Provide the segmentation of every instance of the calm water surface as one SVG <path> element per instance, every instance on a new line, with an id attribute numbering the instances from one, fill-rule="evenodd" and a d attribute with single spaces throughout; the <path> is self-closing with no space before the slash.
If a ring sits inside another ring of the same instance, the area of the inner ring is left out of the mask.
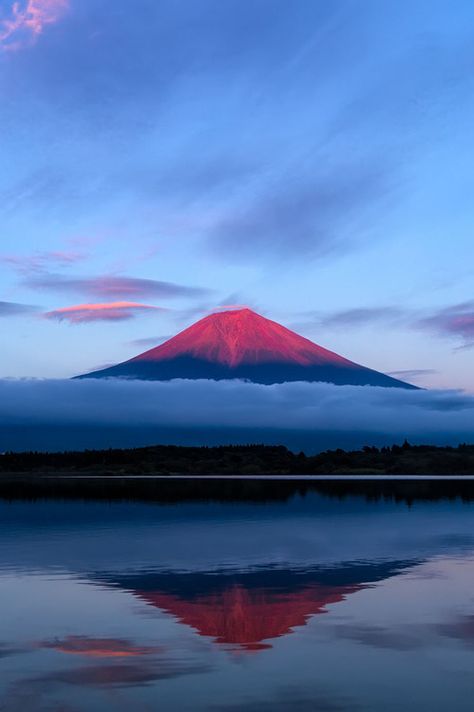
<path id="1" fill-rule="evenodd" d="M 123 710 L 253 710 L 277 712 L 289 710 L 472 710 L 474 693 L 474 502 L 452 499 L 369 499 L 360 493 L 340 499 L 310 488 L 269 501 L 196 499 L 179 503 L 42 500 L 34 502 L 0 500 L 0 709 L 4 712 L 59 712 Z"/>

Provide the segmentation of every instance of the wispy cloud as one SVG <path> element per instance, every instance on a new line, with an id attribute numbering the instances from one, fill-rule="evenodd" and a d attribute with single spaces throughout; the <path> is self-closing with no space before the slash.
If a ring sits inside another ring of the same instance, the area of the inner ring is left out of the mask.
<path id="1" fill-rule="evenodd" d="M 284 174 L 251 199 L 228 209 L 226 213 L 209 231 L 211 248 L 219 254 L 241 260 L 282 257 L 300 260 L 303 255 L 317 257 L 352 248 L 364 231 L 362 216 L 366 216 L 376 203 L 383 199 L 389 189 L 388 170 L 383 164 L 371 166 L 339 166 L 326 174 L 313 168 L 310 173 L 299 171 Z"/>
<path id="2" fill-rule="evenodd" d="M 122 301 L 122 302 L 101 303 L 89 304 L 81 304 L 60 308 L 45 313 L 44 316 L 49 319 L 53 319 L 61 321 L 67 321 L 72 324 L 77 324 L 100 321 L 121 321 L 133 318 L 139 314 L 149 311 L 164 311 L 164 309 L 159 307 L 139 303 Z"/>
<path id="3" fill-rule="evenodd" d="M 381 323 L 400 319 L 406 316 L 406 312 L 401 308 L 393 306 L 383 306 L 381 307 L 366 307 L 356 308 L 334 312 L 323 316 L 320 320 L 323 326 L 333 326 L 338 327 L 357 326 L 372 323 Z"/>
<path id="4" fill-rule="evenodd" d="M 425 376 L 432 375 L 439 372 L 435 369 L 406 369 L 402 370 L 399 370 L 388 372 L 388 374 L 397 378 L 406 379 L 414 379 L 421 378 Z"/>
<path id="5" fill-rule="evenodd" d="M 24 315 L 32 313 L 37 311 L 37 307 L 30 305 L 12 302 L 0 301 L 0 317 L 11 317 Z"/>
<path id="6" fill-rule="evenodd" d="M 306 328 L 311 324 L 331 328 L 357 328 L 374 325 L 384 325 L 399 326 L 416 330 L 428 331 L 435 335 L 458 340 L 458 349 L 474 348 L 474 300 L 462 303 L 447 306 L 434 311 L 425 308 L 407 307 L 393 305 L 361 307 L 331 312 L 305 312 L 301 315 L 306 317 L 307 321 L 294 326 L 297 328 Z M 414 370 L 415 375 L 421 371 Z"/>
<path id="7" fill-rule="evenodd" d="M 23 284 L 29 288 L 59 292 L 70 292 L 82 294 L 93 297 L 112 298 L 112 299 L 155 297 L 163 298 L 194 297 L 209 294 L 210 290 L 193 286 L 180 285 L 175 283 L 142 278 L 108 275 L 101 275 L 93 277 L 79 277 L 67 276 L 59 274 L 43 273 L 25 278 Z"/>
<path id="8" fill-rule="evenodd" d="M 21 0 L 12 3 L 7 16 L 0 21 L 0 49 L 7 51 L 15 51 L 32 45 L 43 32 L 47 26 L 57 23 L 70 6 L 68 0 Z"/>
<path id="9" fill-rule="evenodd" d="M 41 272 L 52 266 L 61 267 L 66 267 L 85 259 L 87 255 L 84 252 L 63 250 L 54 250 L 50 251 L 38 251 L 28 255 L 6 255 L 0 256 L 0 262 L 9 265 L 15 270 L 21 274 L 25 274 Z"/>
<path id="10" fill-rule="evenodd" d="M 417 322 L 417 326 L 431 331 L 442 336 L 456 338 L 461 341 L 460 348 L 470 348 L 474 347 L 474 301 L 469 301 L 442 309 L 428 317 L 421 319 Z"/>
<path id="11" fill-rule="evenodd" d="M 244 309 L 248 309 L 252 308 L 250 307 L 246 304 L 222 304 L 224 305 L 219 305 L 211 309 L 212 312 L 229 311 L 240 310 Z"/>
<path id="12" fill-rule="evenodd" d="M 296 315 L 299 319 L 295 320 L 291 326 L 294 330 L 308 333 L 317 328 L 318 332 L 322 329 L 340 330 L 359 329 L 366 327 L 398 327 L 407 328 L 411 326 L 414 316 L 423 313 L 414 309 L 393 305 L 384 305 L 382 306 L 364 306 L 332 311 L 304 311 Z"/>
<path id="13" fill-rule="evenodd" d="M 135 339 L 128 342 L 128 345 L 139 348 L 150 348 L 158 345 L 170 339 L 172 335 L 167 335 L 163 336 L 147 337 Z"/>

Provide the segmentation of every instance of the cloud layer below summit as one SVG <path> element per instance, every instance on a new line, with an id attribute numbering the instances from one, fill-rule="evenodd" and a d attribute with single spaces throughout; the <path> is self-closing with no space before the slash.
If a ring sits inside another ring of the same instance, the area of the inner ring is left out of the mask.
<path id="1" fill-rule="evenodd" d="M 320 383 L 290 383 L 268 386 L 232 381 L 195 381 L 147 382 L 116 380 L 95 381 L 39 380 L 2 380 L 0 384 L 0 450 L 15 448 L 13 432 L 17 428 L 23 430 L 22 443 L 28 442 L 28 431 L 53 432 L 56 427 L 81 433 L 81 428 L 103 432 L 100 447 L 116 443 L 113 434 L 114 428 L 128 433 L 124 446 L 133 444 L 133 433 L 146 432 L 148 438 L 155 428 L 156 439 L 149 442 L 180 442 L 180 433 L 191 434 L 201 428 L 201 444 L 212 444 L 216 432 L 221 432 L 220 441 L 234 441 L 237 431 L 245 431 L 246 442 L 272 441 L 290 444 L 298 433 L 311 433 L 324 448 L 323 433 L 332 431 L 340 434 L 340 445 L 345 446 L 348 434 L 361 436 L 361 444 L 371 433 L 373 442 L 397 442 L 406 438 L 414 442 L 456 443 L 474 437 L 474 397 L 455 391 L 410 391 L 386 388 L 342 386 Z M 339 446 L 334 437 L 326 446 Z M 81 447 L 80 438 L 75 441 L 74 447 Z M 311 438 L 307 436 L 308 447 L 312 450 Z M 139 436 L 138 444 L 145 444 Z"/>

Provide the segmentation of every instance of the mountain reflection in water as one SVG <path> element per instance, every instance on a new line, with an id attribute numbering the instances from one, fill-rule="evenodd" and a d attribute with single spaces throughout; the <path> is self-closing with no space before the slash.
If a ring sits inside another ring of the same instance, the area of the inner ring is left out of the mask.
<path id="1" fill-rule="evenodd" d="M 349 564 L 325 570 L 302 571 L 298 570 L 264 569 L 239 575 L 220 573 L 185 573 L 181 574 L 144 572 L 134 575 L 101 575 L 98 579 L 128 591 L 141 600 L 172 615 L 181 622 L 195 629 L 200 635 L 214 639 L 216 643 L 238 646 L 247 650 L 259 650 L 271 647 L 270 640 L 291 633 L 295 627 L 303 626 L 311 616 L 329 612 L 328 606 L 341 602 L 349 595 L 396 574 L 409 564 L 405 562 L 386 562 L 378 564 Z"/>
<path id="2" fill-rule="evenodd" d="M 121 489 L 86 500 L 70 489 L 68 498 L 25 500 L 18 489 L 0 503 L 0 591 L 2 604 L 0 700 L 5 712 L 109 712 L 152 709 L 188 711 L 245 710 L 369 710 L 470 710 L 474 687 L 471 671 L 474 640 L 474 508 L 470 483 L 440 485 L 408 484 L 350 483 L 347 487 L 288 483 L 224 483 L 220 493 L 218 484 L 180 483 L 181 500 L 169 481 L 159 495 L 159 483 L 138 487 L 139 501 L 127 501 Z M 155 493 L 146 502 L 146 487 Z"/>

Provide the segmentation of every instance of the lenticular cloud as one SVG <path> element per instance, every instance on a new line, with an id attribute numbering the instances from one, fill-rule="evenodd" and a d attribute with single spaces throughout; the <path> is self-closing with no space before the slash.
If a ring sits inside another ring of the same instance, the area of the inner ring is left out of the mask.
<path id="1" fill-rule="evenodd" d="M 104 433 L 99 441 L 94 441 L 95 446 L 124 445 L 181 442 L 181 433 L 199 433 L 191 442 L 198 444 L 242 441 L 240 433 L 245 432 L 245 442 L 271 442 L 291 445 L 297 433 L 306 433 L 307 450 L 347 445 L 347 435 L 361 434 L 360 444 L 381 441 L 396 442 L 406 437 L 414 442 L 456 443 L 460 440 L 474 440 L 474 397 L 457 391 L 409 391 L 375 387 L 343 386 L 321 383 L 291 383 L 264 385 L 236 381 L 176 380 L 168 382 L 147 382 L 110 379 L 106 380 L 0 380 L 0 449 L 28 449 L 28 438 L 36 433 L 35 447 L 52 448 L 50 436 L 68 429 L 76 434 L 73 447 L 88 447 L 91 441 L 80 439 L 81 428 Z M 115 429 L 135 434 L 127 440 L 118 442 L 112 435 Z M 23 440 L 9 441 L 13 431 L 29 434 Z M 340 442 L 333 437 L 326 443 L 321 433 L 339 433 Z M 69 447 L 70 439 L 62 443 L 54 439 L 55 447 Z M 220 439 L 215 439 L 215 432 L 221 432 Z M 43 432 L 44 444 L 38 437 Z"/>
<path id="2" fill-rule="evenodd" d="M 61 321 L 65 320 L 72 324 L 78 324 L 96 321 L 118 321 L 130 319 L 140 312 L 153 311 L 164 311 L 159 307 L 135 302 L 117 301 L 119 302 L 81 304 L 59 308 L 44 314 L 45 318 L 54 319 Z"/>

